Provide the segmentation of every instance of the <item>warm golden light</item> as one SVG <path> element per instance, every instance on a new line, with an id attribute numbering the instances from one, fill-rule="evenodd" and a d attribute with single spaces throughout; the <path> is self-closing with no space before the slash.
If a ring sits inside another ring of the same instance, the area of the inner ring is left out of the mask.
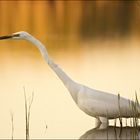
<path id="1" fill-rule="evenodd" d="M 123 96 L 132 99 L 136 90 L 139 98 L 140 88 L 140 77 L 139 73 L 140 69 L 140 41 L 139 43 L 140 28 L 139 24 L 140 18 L 140 9 L 135 2 L 123 2 L 87 1 L 0 1 L 0 20 L 1 24 L 0 31 L 0 35 L 4 35 L 23 30 L 29 32 L 35 36 L 45 44 L 50 56 L 52 57 L 57 64 L 59 64 L 70 77 L 78 82 L 96 89 L 110 92 L 116 94 L 120 93 Z M 10 112 L 13 111 L 14 127 L 14 138 L 25 138 L 25 131 L 24 100 L 23 87 L 25 87 L 29 99 L 34 90 L 34 99 L 31 111 L 30 134 L 30 138 L 78 138 L 88 130 L 94 127 L 94 118 L 88 116 L 84 113 L 76 106 L 68 92 L 58 78 L 45 62 L 36 48 L 31 43 L 21 40 L 5 40 L 0 42 L 0 108 L 1 112 L 0 119 L 0 138 L 11 138 L 11 123 Z M 46 131 L 46 123 L 48 127 Z"/>

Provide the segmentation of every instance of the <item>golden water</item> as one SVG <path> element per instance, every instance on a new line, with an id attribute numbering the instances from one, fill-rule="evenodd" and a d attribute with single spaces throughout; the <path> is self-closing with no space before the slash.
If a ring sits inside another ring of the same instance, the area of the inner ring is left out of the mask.
<path id="1" fill-rule="evenodd" d="M 67 90 L 62 83 L 42 58 L 36 48 L 28 42 L 19 41 L 16 45 L 14 41 L 4 41 L 0 43 L 0 89 L 0 138 L 11 138 L 11 123 L 10 112 L 13 112 L 14 118 L 14 138 L 25 138 L 25 127 L 24 104 L 23 86 L 26 88 L 27 97 L 29 98 L 34 90 L 34 99 L 31 110 L 30 127 L 30 138 L 78 138 L 88 130 L 94 128 L 94 118 L 91 117 L 82 112 L 75 104 L 72 99 Z M 98 41 L 87 43 L 82 42 L 78 44 L 74 43 L 70 45 L 74 46 L 70 49 L 66 49 L 65 45 L 56 48 L 52 46 L 49 46 L 49 53 L 57 64 L 73 79 L 80 83 L 81 83 L 93 88 L 109 92 L 116 94 L 120 93 L 121 95 L 130 99 L 134 97 L 135 89 L 138 93 L 138 98 L 140 91 L 140 74 L 139 76 L 140 68 L 140 51 L 139 42 L 133 39 L 128 39 L 124 41 L 117 40 L 105 41 Z M 80 45 L 75 49 L 74 45 Z M 47 125 L 47 131 L 46 128 L 46 123 Z"/>

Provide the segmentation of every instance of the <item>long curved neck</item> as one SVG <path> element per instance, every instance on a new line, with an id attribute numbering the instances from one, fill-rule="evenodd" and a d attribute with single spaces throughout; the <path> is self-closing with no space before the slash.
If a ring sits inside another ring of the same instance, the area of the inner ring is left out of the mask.
<path id="1" fill-rule="evenodd" d="M 77 102 L 77 94 L 79 90 L 79 84 L 75 83 L 62 69 L 49 58 L 48 53 L 45 47 L 42 43 L 32 36 L 31 35 L 28 39 L 27 37 L 27 40 L 33 43 L 39 50 L 41 54 L 45 60 L 52 69 L 54 71 L 64 84 L 65 86 L 69 91 L 71 95 L 75 102 Z"/>
<path id="2" fill-rule="evenodd" d="M 33 43 L 39 50 L 41 54 L 47 63 L 49 63 L 49 58 L 48 53 L 44 45 L 38 40 L 32 36 L 31 35 L 27 38 L 24 38 L 27 40 Z"/>

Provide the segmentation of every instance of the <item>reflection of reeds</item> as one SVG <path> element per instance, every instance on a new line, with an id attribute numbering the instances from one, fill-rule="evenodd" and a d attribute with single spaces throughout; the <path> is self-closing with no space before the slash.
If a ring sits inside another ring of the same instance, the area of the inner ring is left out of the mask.
<path id="1" fill-rule="evenodd" d="M 30 132 L 29 134 L 30 122 L 30 118 L 31 106 L 33 101 L 34 93 L 32 93 L 31 100 L 27 101 L 26 92 L 24 87 L 24 93 L 25 107 L 25 116 L 26 130 L 26 140 L 29 140 L 29 136 Z"/>

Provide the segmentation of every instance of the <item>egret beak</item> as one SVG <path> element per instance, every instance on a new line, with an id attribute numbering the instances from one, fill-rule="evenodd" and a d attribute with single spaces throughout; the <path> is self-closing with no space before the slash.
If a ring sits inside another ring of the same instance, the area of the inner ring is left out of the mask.
<path id="1" fill-rule="evenodd" d="M 9 39 L 16 38 L 20 36 L 20 34 L 10 34 L 12 35 L 0 36 L 0 40 Z"/>

